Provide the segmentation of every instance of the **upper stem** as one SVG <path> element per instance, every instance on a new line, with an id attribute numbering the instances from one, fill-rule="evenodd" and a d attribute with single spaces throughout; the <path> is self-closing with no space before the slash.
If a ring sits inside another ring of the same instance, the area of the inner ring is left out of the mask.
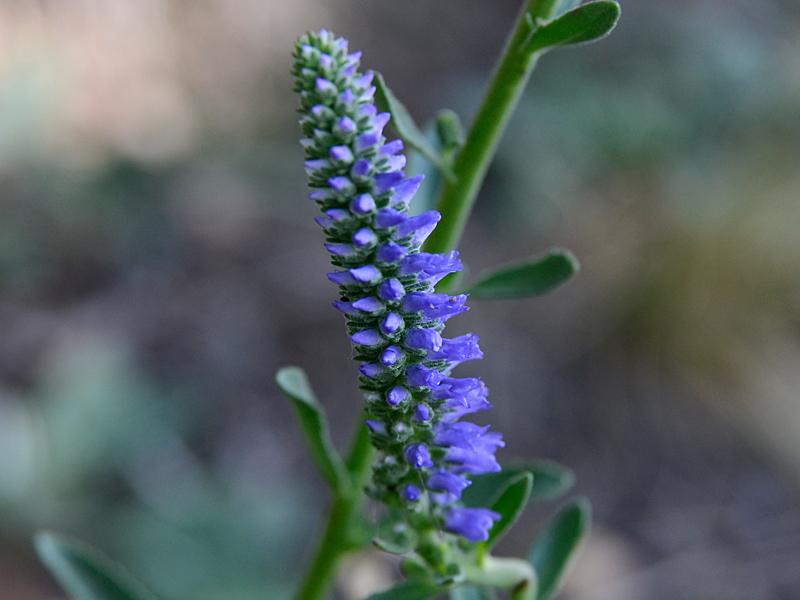
<path id="1" fill-rule="evenodd" d="M 531 33 L 530 20 L 537 17 L 549 18 L 556 3 L 552 0 L 526 0 L 517 18 L 514 28 L 509 36 L 476 116 L 471 126 L 464 145 L 456 157 L 453 167 L 454 180 L 445 182 L 438 204 L 438 209 L 442 216 L 441 221 L 428 239 L 425 249 L 430 252 L 445 252 L 457 246 L 487 171 L 503 134 L 536 63 L 537 55 L 527 50 L 525 43 Z"/>

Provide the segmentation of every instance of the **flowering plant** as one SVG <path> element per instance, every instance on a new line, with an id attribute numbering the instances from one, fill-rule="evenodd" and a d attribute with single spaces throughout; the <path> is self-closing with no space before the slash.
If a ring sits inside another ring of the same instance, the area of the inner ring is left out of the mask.
<path id="1" fill-rule="evenodd" d="M 500 433 L 465 419 L 490 407 L 487 387 L 480 378 L 455 376 L 460 363 L 483 358 L 476 334 L 444 337 L 445 321 L 467 310 L 467 293 L 448 293 L 460 284 L 454 275 L 463 268 L 456 246 L 504 129 L 538 59 L 553 48 L 596 40 L 614 28 L 620 7 L 610 0 L 598 0 L 579 6 L 571 0 L 526 0 L 469 132 L 465 135 L 453 111 L 438 114 L 435 141 L 423 134 L 379 75 L 360 71 L 360 53 L 350 53 L 347 41 L 325 30 L 300 36 L 295 49 L 293 67 L 311 198 L 323 212 L 317 219 L 335 270 L 327 275 L 340 291 L 334 307 L 344 315 L 364 394 L 363 415 L 348 457 L 342 458 L 331 442 L 322 406 L 316 401 L 303 370 L 291 367 L 278 371 L 277 382 L 292 401 L 312 450 L 335 497 L 317 554 L 296 596 L 300 600 L 326 598 L 340 557 L 372 541 L 379 549 L 401 556 L 406 581 L 372 599 L 425 599 L 449 592 L 456 598 L 490 598 L 493 589 L 507 589 L 513 599 L 546 599 L 553 595 L 570 558 L 589 524 L 588 503 L 578 499 L 562 510 L 525 559 L 493 557 L 491 549 L 531 500 L 556 497 L 570 485 L 569 471 L 549 462 L 503 469 L 494 454 L 505 445 Z M 51 536 L 39 539 L 40 555 L 75 598 L 148 597 L 125 575 L 114 572 L 90 551 Z M 577 271 L 577 261 L 566 251 L 554 250 L 543 258 L 505 268 L 466 288 L 474 297 L 491 299 L 526 296 L 548 291 Z M 440 194 L 438 209 L 412 214 L 409 205 L 423 183 L 422 175 L 406 176 L 405 145 L 422 156 L 438 171 Z M 365 494 L 386 508 L 377 536 L 364 536 L 361 515 Z M 387 140 L 383 131 L 390 122 L 400 139 Z"/>

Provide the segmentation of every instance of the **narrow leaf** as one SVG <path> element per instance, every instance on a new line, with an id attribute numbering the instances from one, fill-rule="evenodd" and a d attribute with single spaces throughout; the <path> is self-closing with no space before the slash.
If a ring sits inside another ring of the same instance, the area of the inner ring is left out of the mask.
<path id="1" fill-rule="evenodd" d="M 348 478 L 342 459 L 332 443 L 324 410 L 317 400 L 303 370 L 297 367 L 284 367 L 277 372 L 276 381 L 281 390 L 292 402 L 298 416 L 299 421 L 309 443 L 312 453 L 329 484 L 337 491 L 342 491 L 347 488 Z"/>
<path id="2" fill-rule="evenodd" d="M 381 74 L 376 73 L 375 81 L 376 85 L 376 102 L 382 111 L 390 113 L 393 125 L 399 135 L 406 143 L 424 156 L 432 163 L 449 179 L 453 178 L 452 172 L 442 157 L 436 150 L 416 124 L 407 109 L 386 84 Z"/>
<path id="3" fill-rule="evenodd" d="M 549 251 L 544 257 L 525 261 L 499 270 L 485 277 L 470 287 L 469 291 L 473 297 L 483 299 L 509 299 L 540 295 L 550 291 L 566 281 L 579 270 L 579 263 L 573 254 L 567 250 L 555 248 Z"/>
<path id="4" fill-rule="evenodd" d="M 505 490 L 491 506 L 491 510 L 500 514 L 501 518 L 494 525 L 489 533 L 489 539 L 481 545 L 487 548 L 493 547 L 502 536 L 518 519 L 528 502 L 532 490 L 533 476 L 526 472 L 518 475 L 509 482 Z"/>
<path id="5" fill-rule="evenodd" d="M 560 584 L 580 543 L 587 535 L 591 522 L 591 507 L 586 499 L 578 499 L 568 505 L 552 520 L 547 529 L 535 542 L 529 554 L 528 559 L 538 574 L 539 580 L 539 594 L 536 600 L 547 600 L 553 597 L 558 590 Z"/>
<path id="6" fill-rule="evenodd" d="M 540 25 L 531 36 L 527 44 L 527 51 L 535 52 L 559 46 L 571 45 L 595 41 L 605 36 L 611 32 L 617 23 L 620 15 L 620 5 L 611 0 L 597 0 L 577 7 L 550 21 Z"/>
<path id="7" fill-rule="evenodd" d="M 506 465 L 501 472 L 473 476 L 471 485 L 463 493 L 462 498 L 465 504 L 472 507 L 487 506 L 494 502 L 505 489 L 513 478 L 522 473 L 529 472 L 533 475 L 533 484 L 529 501 L 544 501 L 556 499 L 565 493 L 574 483 L 575 477 L 573 472 L 569 469 L 552 461 L 538 460 L 518 464 Z"/>
<path id="8" fill-rule="evenodd" d="M 57 534 L 46 532 L 38 532 L 34 539 L 35 549 L 40 559 L 57 581 L 73 600 L 154 600 L 155 597 L 136 581 L 119 565 L 82 543 Z"/>
<path id="9" fill-rule="evenodd" d="M 441 587 L 432 583 L 424 582 L 407 582 L 385 591 L 370 595 L 367 600 L 425 600 L 436 596 L 444 591 Z"/>

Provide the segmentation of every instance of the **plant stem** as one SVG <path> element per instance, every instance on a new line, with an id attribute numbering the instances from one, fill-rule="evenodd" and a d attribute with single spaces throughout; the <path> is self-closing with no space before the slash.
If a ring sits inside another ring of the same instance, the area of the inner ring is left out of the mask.
<path id="1" fill-rule="evenodd" d="M 438 202 L 438 209 L 443 217 L 427 242 L 425 249 L 430 252 L 445 252 L 457 246 L 489 166 L 496 152 L 497 147 L 537 61 L 537 54 L 526 50 L 525 43 L 531 33 L 530 20 L 537 17 L 550 18 L 556 3 L 551 0 L 526 0 L 517 18 L 514 28 L 509 36 L 477 114 L 471 126 L 464 145 L 456 157 L 453 167 L 454 181 L 446 181 Z"/>
<path id="2" fill-rule="evenodd" d="M 364 496 L 363 491 L 370 469 L 373 454 L 368 432 L 365 426 L 359 423 L 347 461 L 347 465 L 351 478 L 349 489 L 334 498 L 327 520 L 324 532 L 315 556 L 309 567 L 296 595 L 296 600 L 323 600 L 334 582 L 337 566 L 343 555 L 359 546 L 353 539 Z"/>

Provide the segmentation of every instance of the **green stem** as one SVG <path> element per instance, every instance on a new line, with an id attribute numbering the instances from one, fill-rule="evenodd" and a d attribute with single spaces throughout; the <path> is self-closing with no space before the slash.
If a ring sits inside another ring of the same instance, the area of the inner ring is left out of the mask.
<path id="1" fill-rule="evenodd" d="M 364 497 L 363 490 L 368 477 L 373 455 L 368 432 L 364 425 L 359 424 L 347 461 L 347 465 L 351 478 L 349 489 L 344 493 L 335 497 L 328 516 L 324 532 L 315 556 L 310 565 L 296 595 L 296 600 L 323 600 L 334 582 L 337 567 L 342 556 L 358 547 L 359 543 L 354 540 L 360 512 Z"/>
<path id="2" fill-rule="evenodd" d="M 445 252 L 457 246 L 489 166 L 496 152 L 498 145 L 536 63 L 537 54 L 526 50 L 526 42 L 531 33 L 531 20 L 537 18 L 550 18 L 556 3 L 552 0 L 526 0 L 507 41 L 477 114 L 472 124 L 464 145 L 458 154 L 453 165 L 454 181 L 445 182 L 438 204 L 442 219 L 428 240 L 425 249 L 430 252 Z"/>

